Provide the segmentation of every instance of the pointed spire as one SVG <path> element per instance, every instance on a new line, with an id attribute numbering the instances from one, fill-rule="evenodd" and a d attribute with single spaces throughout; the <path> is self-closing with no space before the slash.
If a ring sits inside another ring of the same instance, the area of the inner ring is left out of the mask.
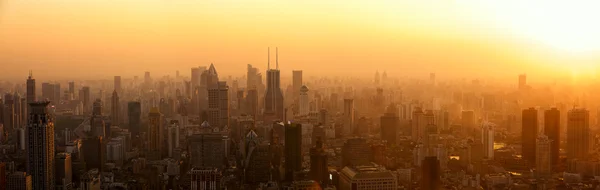
<path id="1" fill-rule="evenodd" d="M 270 70 L 270 47 L 268 47 L 268 66 L 267 70 Z"/>
<path id="2" fill-rule="evenodd" d="M 29 70 L 29 78 L 31 79 L 33 77 L 32 74 L 32 70 Z"/>
<path id="3" fill-rule="evenodd" d="M 278 66 L 278 49 L 276 46 L 276 69 L 278 70 L 279 69 Z"/>

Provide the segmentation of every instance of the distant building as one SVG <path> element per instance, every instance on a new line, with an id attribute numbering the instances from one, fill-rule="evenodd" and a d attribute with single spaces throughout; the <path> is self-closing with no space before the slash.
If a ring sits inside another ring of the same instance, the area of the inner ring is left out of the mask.
<path id="1" fill-rule="evenodd" d="M 482 141 L 483 147 L 484 157 L 488 159 L 493 159 L 494 157 L 494 131 L 495 125 L 492 123 L 487 122 L 482 125 Z"/>
<path id="2" fill-rule="evenodd" d="M 180 127 L 178 123 L 172 123 L 168 128 L 167 136 L 168 136 L 167 140 L 169 141 L 167 142 L 168 148 L 168 156 L 172 158 L 174 157 L 175 149 L 176 149 L 180 147 Z"/>
<path id="3" fill-rule="evenodd" d="M 385 114 L 380 118 L 381 134 L 381 139 L 385 141 L 389 144 L 397 144 L 398 131 L 399 125 L 399 119 L 397 111 L 398 111 L 397 108 L 394 104 L 390 104 L 392 105 L 389 105 Z"/>
<path id="4" fill-rule="evenodd" d="M 355 123 L 354 100 L 352 99 L 344 99 L 344 103 L 343 120 L 343 133 L 345 136 L 349 136 L 354 133 L 355 127 Z"/>
<path id="5" fill-rule="evenodd" d="M 546 137 L 551 141 L 550 150 L 552 166 L 554 167 L 558 167 L 560 151 L 559 153 L 560 146 L 561 132 L 560 126 L 561 122 L 560 112 L 557 108 L 553 108 L 544 112 L 544 132 Z"/>
<path id="6" fill-rule="evenodd" d="M 225 159 L 228 154 L 229 144 L 228 146 L 229 139 L 226 135 L 218 133 L 211 133 L 207 134 L 198 134 L 192 135 L 188 137 L 188 149 L 190 153 L 190 162 L 191 166 L 196 167 L 203 167 L 224 168 Z"/>
<path id="7" fill-rule="evenodd" d="M 156 107 L 152 107 L 150 111 L 148 117 L 148 129 L 146 134 L 148 138 L 147 141 L 148 144 L 147 149 L 147 155 L 150 160 L 162 160 L 162 155 L 164 143 L 163 141 L 164 137 L 163 126 L 163 116 Z"/>
<path id="8" fill-rule="evenodd" d="M 342 166 L 354 166 L 367 165 L 372 161 L 370 159 L 372 156 L 371 148 L 365 139 L 361 138 L 352 138 L 347 140 L 344 144 L 342 148 Z"/>
<path id="9" fill-rule="evenodd" d="M 190 189 L 191 190 L 221 190 L 222 179 L 223 177 L 222 172 L 215 168 L 205 167 L 201 168 L 193 168 L 187 173 L 191 176 Z"/>
<path id="10" fill-rule="evenodd" d="M 535 170 L 538 177 L 548 177 L 553 173 L 551 172 L 552 166 L 552 157 L 551 159 L 552 154 L 551 150 L 552 146 L 552 142 L 546 135 L 542 134 L 540 134 L 537 139 L 536 142 L 536 166 Z"/>
<path id="11" fill-rule="evenodd" d="M 35 189 L 55 189 L 54 172 L 55 157 L 54 148 L 54 119 L 50 114 L 48 109 L 49 102 L 35 102 L 30 104 L 31 110 L 27 127 L 28 138 L 28 144 L 27 152 L 28 156 L 27 163 L 27 168 L 28 172 L 32 177 L 32 187 Z"/>
<path id="12" fill-rule="evenodd" d="M 365 166 L 348 167 L 344 167 L 341 171 L 339 175 L 339 190 L 370 190 L 374 189 L 381 190 L 396 190 L 398 187 L 397 177 L 390 171 L 384 169 L 376 165 L 363 165 Z"/>
<path id="13" fill-rule="evenodd" d="M 118 125 L 121 123 L 120 116 L 120 103 L 118 94 L 117 90 L 114 90 L 112 94 L 111 101 L 111 123 L 114 125 Z"/>
<path id="14" fill-rule="evenodd" d="M 292 97 L 294 100 L 298 98 L 298 94 L 300 94 L 302 86 L 303 86 L 303 71 L 301 70 L 293 70 L 292 73 L 292 84 L 293 92 L 294 96 Z"/>
<path id="15" fill-rule="evenodd" d="M 7 178 L 7 182 L 6 189 L 9 190 L 33 190 L 32 181 L 32 177 L 26 173 L 24 172 L 15 172 L 13 173 L 8 175 Z"/>
<path id="16" fill-rule="evenodd" d="M 208 121 L 213 127 L 224 128 L 225 126 L 229 127 L 230 108 L 228 94 L 229 88 L 225 81 L 220 81 L 217 85 L 209 87 L 208 92 Z"/>
<path id="17" fill-rule="evenodd" d="M 309 114 L 310 110 L 310 102 L 308 94 L 309 90 L 304 84 L 304 86 L 300 87 L 299 91 L 297 96 L 299 97 L 298 106 L 299 104 L 299 115 L 302 116 L 306 116 Z"/>
<path id="18" fill-rule="evenodd" d="M 278 67 L 277 49 L 276 51 L 276 65 L 275 69 L 270 69 L 270 63 L 268 63 L 267 77 L 266 78 L 267 86 L 264 100 L 265 104 L 265 109 L 264 114 L 271 117 L 272 119 L 280 121 L 284 121 L 284 114 L 283 93 L 281 89 L 280 80 L 280 71 Z"/>
<path id="19" fill-rule="evenodd" d="M 425 157 L 422 164 L 421 170 L 421 179 L 420 183 L 421 189 L 430 189 L 432 190 L 441 188 L 441 181 L 440 177 L 441 173 L 440 168 L 440 161 L 435 156 L 431 156 L 429 157 Z"/>
<path id="20" fill-rule="evenodd" d="M 411 130 L 412 140 L 415 142 L 420 142 L 424 141 L 425 131 L 427 126 L 427 122 L 424 111 L 419 107 L 415 107 L 413 113 L 412 111 Z"/>
<path id="21" fill-rule="evenodd" d="M 521 90 L 527 89 L 527 78 L 526 74 L 522 74 L 518 76 L 518 89 Z"/>
<path id="22" fill-rule="evenodd" d="M 105 163 L 106 156 L 105 155 L 106 150 L 103 141 L 104 138 L 101 136 L 91 136 L 83 139 L 82 146 L 83 155 L 86 165 L 87 168 L 90 169 L 96 168 L 97 169 L 101 172 Z"/>
<path id="23" fill-rule="evenodd" d="M 289 123 L 285 125 L 285 139 L 284 137 L 285 145 L 285 177 L 287 181 L 293 181 L 294 172 L 301 171 L 302 169 L 302 124 L 293 124 Z"/>
<path id="24" fill-rule="evenodd" d="M 589 115 L 589 111 L 585 109 L 573 109 L 568 112 L 567 120 L 567 159 L 576 159 L 585 160 L 590 150 L 590 140 Z"/>
<path id="25" fill-rule="evenodd" d="M 328 158 L 324 148 L 323 142 L 320 137 L 318 137 L 316 142 L 316 146 L 310 149 L 310 178 L 322 184 L 325 182 L 327 182 L 329 178 L 328 173 Z"/>
<path id="26" fill-rule="evenodd" d="M 530 166 L 535 166 L 536 156 L 535 152 L 536 148 L 536 142 L 538 127 L 538 115 L 537 117 L 538 111 L 534 108 L 530 108 L 522 111 L 522 117 L 522 156 L 524 160 L 528 161 Z"/>
<path id="27" fill-rule="evenodd" d="M 137 136 L 140 134 L 141 130 L 141 103 L 136 101 L 132 102 L 129 102 L 128 105 L 128 113 L 127 111 L 128 116 L 129 130 L 132 134 L 132 136 Z"/>

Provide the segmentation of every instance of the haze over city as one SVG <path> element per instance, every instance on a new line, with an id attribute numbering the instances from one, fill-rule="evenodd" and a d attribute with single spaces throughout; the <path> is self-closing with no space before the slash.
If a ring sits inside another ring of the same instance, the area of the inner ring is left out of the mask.
<path id="1" fill-rule="evenodd" d="M 303 1 L 247 0 L 130 0 L 114 1 L 0 0 L 0 190 L 395 190 L 575 190 L 600 189 L 600 23 L 600 1 L 524 1 L 360 0 Z"/>

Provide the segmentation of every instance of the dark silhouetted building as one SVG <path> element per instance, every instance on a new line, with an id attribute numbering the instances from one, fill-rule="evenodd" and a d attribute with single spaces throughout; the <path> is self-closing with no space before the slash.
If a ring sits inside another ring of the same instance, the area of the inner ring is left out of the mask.
<path id="1" fill-rule="evenodd" d="M 6 189 L 9 190 L 33 190 L 32 183 L 32 176 L 27 174 L 26 172 L 15 172 L 7 176 L 7 182 Z"/>
<path id="2" fill-rule="evenodd" d="M 421 181 L 420 183 L 421 189 L 426 190 L 424 189 L 431 190 L 436 190 L 441 188 L 440 177 L 441 174 L 440 169 L 440 163 L 436 156 L 430 156 L 429 157 L 425 157 L 425 158 L 422 163 L 421 170 Z"/>
<path id="3" fill-rule="evenodd" d="M 382 140 L 384 140 L 389 144 L 397 144 L 397 134 L 398 136 L 397 130 L 399 126 L 399 119 L 396 106 L 392 104 L 392 105 L 388 106 L 386 113 L 380 119 L 381 132 L 381 136 Z"/>
<path id="4" fill-rule="evenodd" d="M 310 149 L 310 175 L 311 179 L 316 181 L 322 184 L 323 183 L 327 181 L 329 177 L 328 172 L 328 166 L 327 162 L 328 162 L 327 154 L 325 151 L 323 143 L 320 137 L 317 137 L 316 146 Z"/>
<path id="5" fill-rule="evenodd" d="M 117 90 L 114 90 L 112 94 L 111 103 L 111 123 L 114 125 L 118 125 L 121 123 L 120 116 L 120 103 L 118 94 Z"/>
<path id="6" fill-rule="evenodd" d="M 589 115 L 589 111 L 585 109 L 573 109 L 568 112 L 567 120 L 567 159 L 586 159 L 586 158 L 590 151 L 590 140 Z"/>
<path id="7" fill-rule="evenodd" d="M 7 182 L 6 184 L 7 175 L 6 177 L 7 172 L 6 163 L 2 162 L 0 162 L 0 190 L 6 190 L 6 189 Z"/>
<path id="8" fill-rule="evenodd" d="M 102 136 L 90 136 L 85 138 L 84 138 L 82 142 L 82 148 L 84 160 L 88 169 L 93 169 L 95 168 L 102 172 L 106 157 L 104 153 L 103 138 Z"/>
<path id="9" fill-rule="evenodd" d="M 302 124 L 293 124 L 289 123 L 285 125 L 285 137 L 284 142 L 285 150 L 284 148 L 285 156 L 285 177 L 287 181 L 293 181 L 294 172 L 301 171 L 302 169 L 302 154 L 301 150 L 302 146 Z"/>
<path id="10" fill-rule="evenodd" d="M 65 190 L 72 189 L 73 186 L 72 181 L 72 168 L 71 164 L 72 162 L 71 155 L 68 153 L 58 153 L 56 156 L 55 174 L 56 184 L 57 189 L 61 189 Z"/>
<path id="11" fill-rule="evenodd" d="M 146 134 L 148 138 L 146 142 L 148 143 L 147 150 L 147 157 L 151 160 L 158 160 L 163 159 L 161 155 L 163 151 L 164 140 L 163 136 L 165 135 L 163 131 L 162 118 L 162 114 L 160 113 L 158 108 L 154 107 L 150 111 L 148 115 L 148 128 Z"/>
<path id="12" fill-rule="evenodd" d="M 559 153 L 560 145 L 560 112 L 557 108 L 553 108 L 545 111 L 544 116 L 544 132 L 550 141 L 550 159 L 553 167 L 557 167 L 559 159 L 560 151 Z"/>
<path id="13" fill-rule="evenodd" d="M 355 166 L 366 165 L 370 163 L 372 156 L 372 151 L 370 146 L 365 139 L 361 138 L 352 138 L 347 140 L 344 144 L 342 148 L 342 167 L 349 166 Z"/>
<path id="14" fill-rule="evenodd" d="M 27 173 L 32 175 L 32 185 L 33 189 L 55 189 L 54 172 L 54 160 L 55 156 L 54 135 L 54 120 L 49 112 L 49 102 L 33 102 L 35 103 L 30 103 L 31 111 L 28 122 L 27 129 L 28 138 L 27 149 Z"/>
<path id="15" fill-rule="evenodd" d="M 538 127 L 538 111 L 534 108 L 530 108 L 522 111 L 522 158 L 527 161 L 530 166 L 535 166 L 536 157 L 536 143 Z"/>
<path id="16" fill-rule="evenodd" d="M 225 81 L 221 81 L 216 85 L 209 87 L 208 92 L 208 122 L 214 127 L 222 128 L 226 126 L 230 126 L 229 123 L 230 110 L 228 94 L 229 87 L 227 85 Z"/>
<path id="17" fill-rule="evenodd" d="M 127 115 L 128 113 L 129 130 L 131 131 L 132 135 L 132 136 L 136 136 L 140 134 L 141 130 L 141 103 L 139 102 L 129 102 L 128 105 L 128 110 Z"/>
<path id="18" fill-rule="evenodd" d="M 284 112 L 283 95 L 282 91 L 280 87 L 280 71 L 278 67 L 277 49 L 276 52 L 276 68 L 271 70 L 269 62 L 268 66 L 267 75 L 267 85 L 265 97 L 265 109 L 264 114 L 271 117 L 272 119 L 282 121 L 284 120 Z"/>

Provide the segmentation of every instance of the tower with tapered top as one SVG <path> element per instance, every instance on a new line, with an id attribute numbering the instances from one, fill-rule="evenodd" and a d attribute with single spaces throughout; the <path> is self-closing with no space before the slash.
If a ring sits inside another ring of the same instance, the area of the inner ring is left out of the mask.
<path id="1" fill-rule="evenodd" d="M 278 51 L 276 47 L 276 68 L 271 70 L 270 65 L 270 58 L 268 59 L 267 82 L 267 87 L 265 95 L 265 109 L 264 114 L 270 117 L 275 120 L 283 121 L 284 117 L 284 113 L 283 96 L 282 91 L 280 87 L 280 71 L 278 67 Z M 270 57 L 270 53 L 268 50 L 268 54 Z"/>

